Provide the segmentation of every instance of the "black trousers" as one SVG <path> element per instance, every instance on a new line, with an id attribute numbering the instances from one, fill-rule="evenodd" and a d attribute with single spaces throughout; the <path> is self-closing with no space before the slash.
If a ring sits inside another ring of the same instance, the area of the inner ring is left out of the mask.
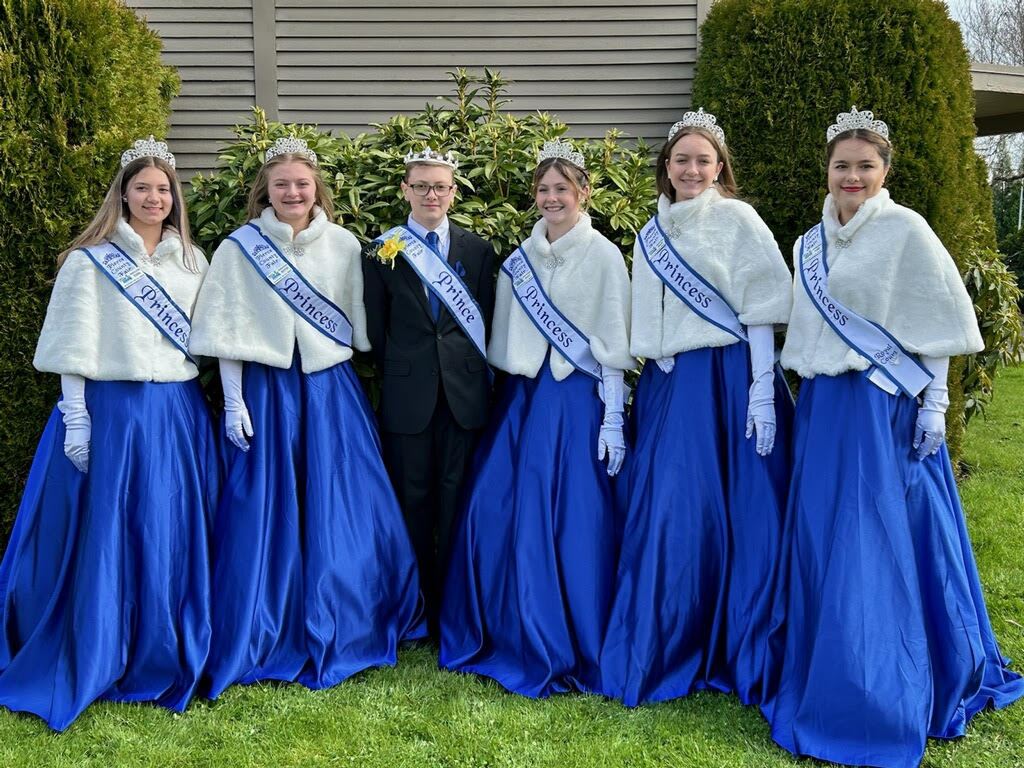
<path id="1" fill-rule="evenodd" d="M 466 430 L 459 426 L 452 415 L 443 392 L 439 392 L 434 412 L 425 430 L 417 434 L 409 435 L 383 431 L 381 435 L 385 462 L 399 501 L 417 559 L 431 634 L 436 638 L 440 605 L 449 556 L 450 541 L 463 485 L 470 466 L 479 430 Z"/>

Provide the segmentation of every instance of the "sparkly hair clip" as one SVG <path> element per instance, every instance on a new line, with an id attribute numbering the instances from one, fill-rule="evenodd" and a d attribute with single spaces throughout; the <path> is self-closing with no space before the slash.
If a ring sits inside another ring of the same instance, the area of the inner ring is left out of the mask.
<path id="1" fill-rule="evenodd" d="M 156 141 L 152 133 L 148 139 L 141 139 L 134 142 L 133 147 L 123 152 L 120 161 L 121 168 L 138 159 L 145 157 L 152 157 L 160 159 L 167 163 L 171 168 L 175 168 L 175 157 L 169 150 L 166 142 Z"/>
<path id="2" fill-rule="evenodd" d="M 419 163 L 444 166 L 456 171 L 460 166 L 453 152 L 449 151 L 443 154 L 428 147 L 420 152 L 414 152 L 410 151 L 404 158 L 404 165 Z"/>
<path id="3" fill-rule="evenodd" d="M 309 148 L 308 144 L 305 140 L 293 137 L 281 137 L 276 140 L 271 147 L 266 150 L 264 163 L 269 162 L 273 158 L 280 155 L 291 154 L 297 154 L 306 157 L 314 166 L 318 166 L 318 159 L 316 153 Z"/>
<path id="4" fill-rule="evenodd" d="M 854 105 L 850 112 L 839 113 L 836 118 L 837 122 L 828 128 L 826 134 L 826 139 L 829 143 L 837 136 L 848 131 L 859 129 L 864 129 L 875 133 L 887 140 L 889 139 L 889 129 L 886 123 L 880 120 L 875 120 L 872 111 L 858 111 Z"/>
<path id="5" fill-rule="evenodd" d="M 711 133 L 723 147 L 726 143 L 723 128 L 717 125 L 717 119 L 714 115 L 704 112 L 703 108 L 699 108 L 697 112 L 689 111 L 685 113 L 682 119 L 674 124 L 670 129 L 666 140 L 671 141 L 676 134 L 684 127 L 694 127 L 703 129 Z"/>

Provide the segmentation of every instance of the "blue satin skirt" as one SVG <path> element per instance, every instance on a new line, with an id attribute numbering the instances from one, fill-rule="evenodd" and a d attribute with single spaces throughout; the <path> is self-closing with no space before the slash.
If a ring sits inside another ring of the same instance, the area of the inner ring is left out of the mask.
<path id="1" fill-rule="evenodd" d="M 544 697 L 557 692 L 593 689 L 597 682 L 598 656 L 610 602 L 616 550 L 613 498 L 605 463 L 596 460 L 598 434 L 604 410 L 594 380 L 578 372 L 557 383 L 546 362 L 535 379 L 515 375 L 508 379 L 491 424 L 481 442 L 461 519 L 457 522 L 441 614 L 440 665 L 446 669 L 489 676 L 510 691 L 530 697 Z"/>
<path id="2" fill-rule="evenodd" d="M 217 511 L 213 537 L 213 639 L 208 670 L 208 695 L 214 699 L 230 685 L 264 680 L 297 681 L 313 689 L 330 687 L 369 667 L 396 664 L 398 643 L 425 635 L 414 555 L 394 492 L 384 469 L 374 416 L 350 362 L 313 373 L 302 373 L 298 354 L 288 370 L 249 362 L 244 365 L 243 392 L 255 432 L 245 453 L 224 440 L 225 486 Z"/>
<path id="3" fill-rule="evenodd" d="M 65 431 L 60 412 L 54 409 L 38 446 L 0 572 L 0 706 L 36 714 L 55 730 L 65 730 L 92 700 L 151 701 L 181 712 L 193 694 L 207 659 L 210 641 L 208 530 L 218 491 L 218 458 L 211 421 L 197 381 L 164 383 L 88 380 L 84 394 L 92 422 L 89 472 L 83 476 L 63 454 Z"/>
<path id="4" fill-rule="evenodd" d="M 791 752 L 846 764 L 899 768 L 915 768 L 921 762 L 927 737 L 951 738 L 963 735 L 967 721 L 985 706 L 1003 707 L 1024 695 L 1024 679 L 1007 669 L 990 626 L 947 450 L 918 462 L 911 446 L 918 407 L 909 397 L 887 395 L 858 372 L 818 377 L 803 382 L 796 413 L 793 478 L 777 581 L 763 711 L 771 726 L 773 738 Z"/>
<path id="5" fill-rule="evenodd" d="M 644 368 L 633 403 L 636 448 L 617 485 L 617 500 L 625 516 L 614 603 L 601 656 L 602 692 L 630 706 L 680 697 L 700 688 L 736 692 L 744 703 L 759 701 L 771 604 L 769 581 L 776 560 L 789 475 L 789 440 L 793 409 L 792 399 L 781 376 L 776 376 L 775 397 L 777 435 L 773 452 L 765 458 L 756 454 L 754 437 L 744 437 L 751 374 L 748 345 L 738 343 L 723 347 L 699 349 L 677 354 L 673 371 L 666 375 L 651 360 Z"/>

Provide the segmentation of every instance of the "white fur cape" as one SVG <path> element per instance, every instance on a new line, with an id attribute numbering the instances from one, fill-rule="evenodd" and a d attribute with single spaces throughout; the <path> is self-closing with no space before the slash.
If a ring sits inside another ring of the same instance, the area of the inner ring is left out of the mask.
<path id="1" fill-rule="evenodd" d="M 827 246 L 829 292 L 850 309 L 887 329 L 909 352 L 938 357 L 974 353 L 984 348 L 971 301 L 953 260 L 923 217 L 911 210 L 892 202 L 886 189 L 866 201 L 846 225 L 840 225 L 832 195 L 826 197 L 823 209 Z M 866 370 L 871 363 L 844 343 L 813 306 L 799 279 L 800 238 L 794 245 L 794 305 L 780 363 L 806 378 L 818 375 L 836 375 L 852 370 Z M 839 248 L 840 238 L 849 244 Z"/>
<path id="2" fill-rule="evenodd" d="M 197 369 L 118 289 L 81 250 L 69 254 L 57 274 L 34 359 L 34 366 L 41 371 L 76 375 L 95 380 L 114 380 L 166 382 L 190 380 L 198 375 Z M 129 254 L 143 271 L 155 278 L 179 307 L 187 313 L 191 313 L 207 267 L 206 259 L 197 247 L 194 251 L 199 273 L 190 272 L 184 265 L 181 239 L 168 229 L 152 255 L 147 254 L 141 237 L 122 219 L 109 239 Z"/>
<path id="3" fill-rule="evenodd" d="M 567 233 L 550 244 L 547 239 L 547 223 L 542 219 L 536 223 L 530 236 L 523 244 L 541 286 L 558 310 L 589 338 L 592 353 L 599 363 L 613 369 L 630 369 L 636 364 L 629 352 L 630 286 L 623 256 L 616 246 L 593 228 L 589 215 L 581 214 L 579 222 Z M 507 372 L 534 378 L 540 370 L 550 346 L 515 298 L 509 276 L 502 270 L 498 276 L 496 302 L 487 359 L 495 366 Z M 565 380 L 576 368 L 553 349 L 550 364 L 555 381 Z"/>
<path id="4" fill-rule="evenodd" d="M 216 250 L 196 306 L 190 349 L 195 354 L 259 363 L 278 368 L 290 368 L 296 343 L 301 356 L 302 370 L 307 373 L 319 371 L 350 359 L 354 351 L 333 341 L 297 315 L 293 308 L 270 287 L 233 241 L 225 239 Z M 277 219 L 271 206 L 254 221 L 314 287 L 344 311 L 353 327 L 353 347 L 364 351 L 371 348 L 367 337 L 359 243 L 352 234 L 328 220 L 320 208 L 308 227 L 293 238 L 291 226 Z"/>
<path id="5" fill-rule="evenodd" d="M 737 199 L 723 198 L 713 186 L 694 199 L 672 203 L 663 194 L 658 201 L 658 220 L 681 257 L 723 295 L 745 326 L 784 324 L 790 315 L 791 278 L 780 251 L 769 229 L 750 205 Z M 632 354 L 649 358 L 660 358 L 699 348 L 727 346 L 737 341 L 736 337 L 702 319 L 671 291 L 651 268 L 643 254 L 638 240 L 634 248 L 632 274 Z"/>

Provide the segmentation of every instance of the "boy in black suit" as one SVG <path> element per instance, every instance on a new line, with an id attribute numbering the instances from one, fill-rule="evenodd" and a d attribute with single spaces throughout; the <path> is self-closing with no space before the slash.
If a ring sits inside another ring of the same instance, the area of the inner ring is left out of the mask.
<path id="1" fill-rule="evenodd" d="M 448 221 L 447 213 L 455 196 L 454 170 L 458 167 L 453 155 L 427 150 L 405 156 L 406 172 L 401 188 L 411 210 L 401 238 L 420 247 L 420 262 L 399 254 L 390 265 L 372 257 L 364 258 L 364 292 L 369 340 L 383 381 L 379 415 L 384 456 L 417 556 L 431 632 L 435 637 L 450 536 L 458 499 L 479 432 L 487 420 L 490 391 L 489 373 L 481 345 L 483 334 L 489 327 L 494 304 L 493 249 L 490 243 Z M 456 274 L 477 305 L 465 312 L 466 298 L 427 288 L 440 275 L 441 282 L 457 283 Z"/>

